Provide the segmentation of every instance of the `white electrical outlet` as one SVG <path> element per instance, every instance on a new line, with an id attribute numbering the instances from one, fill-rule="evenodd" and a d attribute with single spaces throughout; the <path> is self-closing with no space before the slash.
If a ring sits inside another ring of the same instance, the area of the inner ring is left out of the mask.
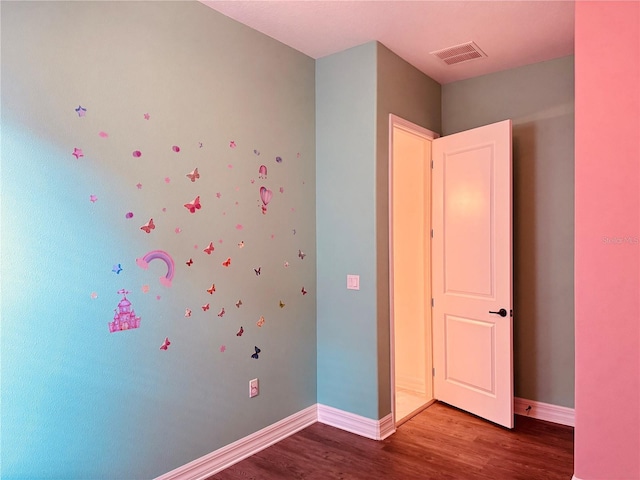
<path id="1" fill-rule="evenodd" d="M 249 397 L 251 398 L 255 397 L 259 395 L 259 382 L 257 378 L 255 379 L 250 380 L 249 385 Z"/>

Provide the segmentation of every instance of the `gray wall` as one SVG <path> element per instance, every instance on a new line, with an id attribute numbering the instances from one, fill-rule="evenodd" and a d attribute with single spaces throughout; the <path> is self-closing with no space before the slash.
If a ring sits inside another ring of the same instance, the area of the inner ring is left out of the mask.
<path id="1" fill-rule="evenodd" d="M 1 306 L 1 478 L 149 479 L 181 466 L 316 403 L 315 138 L 315 60 L 195 2 L 1 2 L 2 42 Z M 117 290 L 124 289 L 142 324 L 136 329 L 110 333 L 108 325 L 121 298 Z M 161 260 L 150 261 L 148 271 L 138 267 L 136 259 L 155 249 L 164 251 L 175 260 L 175 275 L 170 289 L 157 280 L 168 271 Z M 274 192 L 266 214 L 262 215 L 259 188 L 263 185 Z M 200 194 L 202 208 L 192 215 L 182 207 Z M 248 381 L 260 378 L 260 396 L 248 398 Z M 139 228 L 152 217 L 157 228 L 148 234 Z M 192 184 L 184 175 L 197 167 L 201 178 Z M 210 256 L 202 250 L 211 241 L 216 249 Z M 268 178 L 260 178 L 260 164 L 268 166 Z M 172 343 L 165 352 L 159 348 L 166 336 Z M 80 104 L 87 109 L 83 118 L 74 111 Z M 73 157 L 74 148 L 83 149 L 84 157 Z M 255 324 L 262 315 L 267 319 L 262 329 Z M 254 360 L 254 345 L 263 350 Z M 206 293 L 212 282 L 217 292 Z M 298 248 L 308 255 L 299 260 Z M 221 265 L 230 256 L 230 268 Z"/>
<path id="2" fill-rule="evenodd" d="M 570 56 L 442 86 L 442 126 L 445 135 L 510 118 L 513 122 L 514 264 L 514 355 L 515 396 L 566 407 L 574 407 L 574 261 L 574 59 Z"/>

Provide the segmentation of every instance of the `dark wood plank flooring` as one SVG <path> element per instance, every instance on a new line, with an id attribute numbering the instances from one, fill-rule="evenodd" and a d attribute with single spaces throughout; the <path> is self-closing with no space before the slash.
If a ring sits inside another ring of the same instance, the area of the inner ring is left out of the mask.
<path id="1" fill-rule="evenodd" d="M 288 479 L 322 480 L 333 479 L 450 479 L 533 480 L 538 479 L 557 480 L 571 480 L 573 473 L 573 428 L 516 415 L 516 428 L 511 431 L 495 425 L 442 403 L 436 403 L 400 426 L 394 435 L 379 443 L 323 424 L 317 423 L 213 476 L 208 480 L 265 480 Z"/>

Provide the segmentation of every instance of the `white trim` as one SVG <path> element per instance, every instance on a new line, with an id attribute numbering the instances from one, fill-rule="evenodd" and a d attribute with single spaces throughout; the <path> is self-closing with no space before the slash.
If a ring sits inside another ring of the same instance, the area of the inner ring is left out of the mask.
<path id="1" fill-rule="evenodd" d="M 396 126 L 412 133 L 422 136 L 427 139 L 432 140 L 439 138 L 440 136 L 439 134 L 430 130 L 413 123 L 401 117 L 394 114 L 389 114 L 389 125 L 391 130 L 392 126 Z"/>
<path id="2" fill-rule="evenodd" d="M 392 414 L 389 414 L 380 420 L 374 420 L 341 410 L 328 406 L 318 404 L 317 408 L 318 418 L 318 422 L 325 424 L 368 438 L 375 440 L 382 440 L 395 432 L 395 427 Z"/>
<path id="3" fill-rule="evenodd" d="M 315 423 L 318 418 L 318 406 L 315 404 L 241 439 L 160 476 L 155 480 L 203 480 L 244 459 Z"/>
<path id="4" fill-rule="evenodd" d="M 527 416 L 538 419 L 564 425 L 574 427 L 575 425 L 575 410 L 572 408 L 565 407 L 514 397 L 514 413 L 518 415 Z M 526 409 L 530 406 L 532 408 L 528 411 Z M 575 476 L 574 480 L 579 480 Z"/>
<path id="5" fill-rule="evenodd" d="M 572 480 L 581 480 L 580 478 L 574 475 L 572 476 Z"/>

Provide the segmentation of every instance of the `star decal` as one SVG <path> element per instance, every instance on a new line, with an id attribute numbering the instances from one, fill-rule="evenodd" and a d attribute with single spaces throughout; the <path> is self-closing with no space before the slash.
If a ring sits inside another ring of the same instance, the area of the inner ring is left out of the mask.
<path id="1" fill-rule="evenodd" d="M 98 200 L 97 196 L 92 194 L 91 196 L 90 194 L 90 200 L 93 204 L 94 203 Z"/>
<path id="2" fill-rule="evenodd" d="M 74 148 L 72 155 L 76 157 L 78 159 L 85 156 L 84 155 L 82 149 Z"/>
<path id="3" fill-rule="evenodd" d="M 113 265 L 112 272 L 116 273 L 117 274 L 121 273 L 122 269 L 121 264 L 115 264 L 117 265 Z"/>
<path id="4" fill-rule="evenodd" d="M 150 115 L 147 113 L 144 114 L 144 119 L 147 120 L 151 119 L 150 118 Z"/>
<path id="5" fill-rule="evenodd" d="M 79 117 L 84 117 L 86 113 L 86 108 L 83 107 L 79 105 L 75 110 L 78 114 Z"/>
<path id="6" fill-rule="evenodd" d="M 143 184 L 140 183 L 136 184 L 137 189 L 142 189 L 142 185 Z"/>

